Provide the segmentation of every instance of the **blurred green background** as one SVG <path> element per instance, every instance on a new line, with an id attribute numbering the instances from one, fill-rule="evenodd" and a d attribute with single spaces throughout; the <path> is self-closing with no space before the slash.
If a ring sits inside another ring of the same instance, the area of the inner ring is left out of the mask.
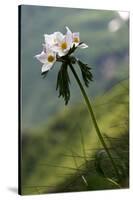
<path id="1" fill-rule="evenodd" d="M 54 68 L 50 71 L 44 80 L 41 76 L 41 64 L 33 57 L 37 54 L 41 52 L 44 39 L 43 34 L 49 34 L 58 31 L 65 33 L 65 26 L 67 26 L 74 32 L 80 32 L 81 41 L 89 45 L 89 48 L 84 50 L 79 49 L 75 53 L 83 62 L 87 63 L 91 66 L 94 80 L 86 90 L 88 95 L 93 99 L 94 108 L 101 127 L 104 132 L 112 136 L 126 137 L 124 135 L 128 133 L 128 123 L 123 127 L 119 126 L 120 123 L 125 124 L 128 120 L 128 94 L 129 62 L 129 17 L 127 12 L 107 11 L 67 8 L 46 7 L 36 6 L 31 6 L 21 5 L 21 58 L 22 102 L 21 110 L 22 112 L 21 120 L 22 140 L 22 194 L 33 194 L 45 192 L 60 191 L 69 191 L 69 189 L 65 190 L 57 187 L 57 190 L 49 187 L 56 186 L 66 181 L 66 176 L 59 173 L 66 173 L 64 168 L 57 168 L 60 166 L 73 166 L 73 160 L 68 156 L 63 155 L 70 154 L 71 150 L 81 155 L 83 150 L 83 146 L 88 146 L 85 148 L 100 148 L 98 140 L 92 125 L 79 89 L 70 71 L 71 88 L 71 98 L 68 107 L 64 105 L 63 99 L 59 98 L 56 89 L 57 74 L 60 67 L 60 64 L 55 64 Z M 103 189 L 112 187 L 100 179 L 96 174 L 92 172 L 93 176 L 90 182 L 90 189 Z M 82 187 L 77 188 L 72 191 L 81 190 L 90 190 Z M 81 146 L 81 131 L 85 141 Z M 79 164 L 85 163 L 83 159 L 78 159 Z M 74 66 L 81 78 L 82 78 L 77 66 Z M 110 129 L 113 123 L 117 125 L 114 129 Z M 124 162 L 128 159 L 126 155 Z M 74 173 L 70 173 L 70 180 L 72 175 Z M 48 166 L 53 164 L 58 166 Z"/>

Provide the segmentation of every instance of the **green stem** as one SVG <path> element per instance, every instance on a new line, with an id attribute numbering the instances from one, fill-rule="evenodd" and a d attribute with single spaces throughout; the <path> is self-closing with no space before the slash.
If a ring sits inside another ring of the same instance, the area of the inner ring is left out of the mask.
<path id="1" fill-rule="evenodd" d="M 114 160 L 113 159 L 111 154 L 105 142 L 98 126 L 93 110 L 89 99 L 85 91 L 79 78 L 76 72 L 71 63 L 69 63 L 69 65 L 78 84 L 81 90 L 83 96 L 87 105 L 87 107 L 90 113 L 95 129 L 98 136 L 108 156 L 112 164 L 112 166 L 113 166 L 118 179 L 120 182 L 120 177 L 119 172 L 116 165 Z"/>

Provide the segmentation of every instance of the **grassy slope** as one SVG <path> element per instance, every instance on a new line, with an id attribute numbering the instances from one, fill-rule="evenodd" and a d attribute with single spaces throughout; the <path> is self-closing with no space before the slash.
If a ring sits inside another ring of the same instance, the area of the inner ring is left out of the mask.
<path id="1" fill-rule="evenodd" d="M 94 148 L 100 148 L 100 143 L 99 145 L 98 139 L 94 130 L 85 105 L 81 104 L 71 107 L 69 107 L 62 111 L 50 121 L 47 127 L 42 125 L 34 131 L 31 129 L 28 134 L 23 134 L 23 167 L 22 174 L 23 178 L 22 182 L 23 188 L 23 194 L 32 194 L 44 192 L 72 191 L 85 190 L 99 189 L 108 188 L 112 188 L 112 184 L 107 184 L 107 182 L 100 178 L 96 173 L 94 169 L 90 171 L 89 180 L 87 179 L 89 183 L 89 188 L 84 187 L 81 177 L 76 179 L 71 175 L 76 172 L 75 163 L 71 156 L 73 151 L 75 155 L 83 156 L 83 146 L 81 143 L 81 132 L 84 139 L 84 146 L 86 153 L 90 158 L 88 158 L 89 167 L 91 168 L 91 160 L 95 152 Z M 112 137 L 123 137 L 128 131 L 128 89 L 127 82 L 124 82 L 114 87 L 104 95 L 102 97 L 98 97 L 93 103 L 97 119 L 102 132 Z M 76 159 L 77 165 L 80 166 L 86 161 L 82 158 Z M 74 179 L 74 183 L 71 188 L 65 187 L 69 182 L 73 182 Z M 94 149 L 89 151 L 88 149 Z M 61 167 L 65 166 L 66 168 Z M 70 176 L 70 178 L 66 177 Z"/>

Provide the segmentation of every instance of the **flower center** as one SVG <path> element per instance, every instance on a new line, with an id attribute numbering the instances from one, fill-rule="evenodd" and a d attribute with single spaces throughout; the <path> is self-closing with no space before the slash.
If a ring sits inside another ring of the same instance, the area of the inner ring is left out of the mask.
<path id="1" fill-rule="evenodd" d="M 73 42 L 78 43 L 79 43 L 79 38 L 78 37 L 74 37 Z"/>
<path id="2" fill-rule="evenodd" d="M 47 59 L 48 61 L 49 62 L 53 62 L 55 58 L 53 55 L 49 55 Z"/>
<path id="3" fill-rule="evenodd" d="M 61 42 L 61 47 L 63 50 L 67 48 L 67 44 L 68 43 L 64 42 L 62 44 Z"/>

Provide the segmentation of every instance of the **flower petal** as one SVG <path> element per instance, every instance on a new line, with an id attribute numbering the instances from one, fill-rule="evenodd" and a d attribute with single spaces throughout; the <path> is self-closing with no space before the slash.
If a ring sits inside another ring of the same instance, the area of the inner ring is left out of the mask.
<path id="1" fill-rule="evenodd" d="M 47 56 L 50 55 L 51 55 L 56 58 L 56 53 L 54 49 L 54 46 L 50 48 L 47 48 L 46 52 Z"/>
<path id="2" fill-rule="evenodd" d="M 54 34 L 56 42 L 59 43 L 61 43 L 65 36 L 60 32 L 55 32 Z"/>
<path id="3" fill-rule="evenodd" d="M 41 54 L 36 55 L 35 58 L 37 58 L 41 63 L 45 63 L 47 58 L 47 56 L 45 52 L 43 51 L 42 50 Z"/>
<path id="4" fill-rule="evenodd" d="M 66 26 L 67 34 L 72 34 L 71 30 Z"/>
<path id="5" fill-rule="evenodd" d="M 83 48 L 88 48 L 88 45 L 84 44 L 86 43 L 82 43 L 78 45 L 78 47 Z"/>
<path id="6" fill-rule="evenodd" d="M 73 41 L 72 34 L 67 34 L 65 38 L 67 45 L 67 49 L 70 49 L 72 46 Z"/>
<path id="7" fill-rule="evenodd" d="M 53 37 L 54 39 L 54 34 L 51 34 L 47 35 L 49 34 L 44 34 L 45 39 L 45 43 L 51 45 L 52 45 L 54 40 Z"/>
<path id="8" fill-rule="evenodd" d="M 55 45 L 55 46 L 52 47 L 53 52 L 59 53 L 58 52 L 60 51 L 60 47 Z"/>
<path id="9" fill-rule="evenodd" d="M 58 49 L 58 54 L 60 57 L 65 56 L 68 52 L 68 50 L 66 50 L 62 51 L 62 49 Z"/>
<path id="10" fill-rule="evenodd" d="M 74 39 L 75 37 L 79 38 L 80 34 L 79 32 L 74 32 L 73 35 Z"/>
<path id="11" fill-rule="evenodd" d="M 49 62 L 46 63 L 43 65 L 41 70 L 42 72 L 43 73 L 50 70 L 52 68 L 53 64 L 54 63 L 47 63 Z"/>

